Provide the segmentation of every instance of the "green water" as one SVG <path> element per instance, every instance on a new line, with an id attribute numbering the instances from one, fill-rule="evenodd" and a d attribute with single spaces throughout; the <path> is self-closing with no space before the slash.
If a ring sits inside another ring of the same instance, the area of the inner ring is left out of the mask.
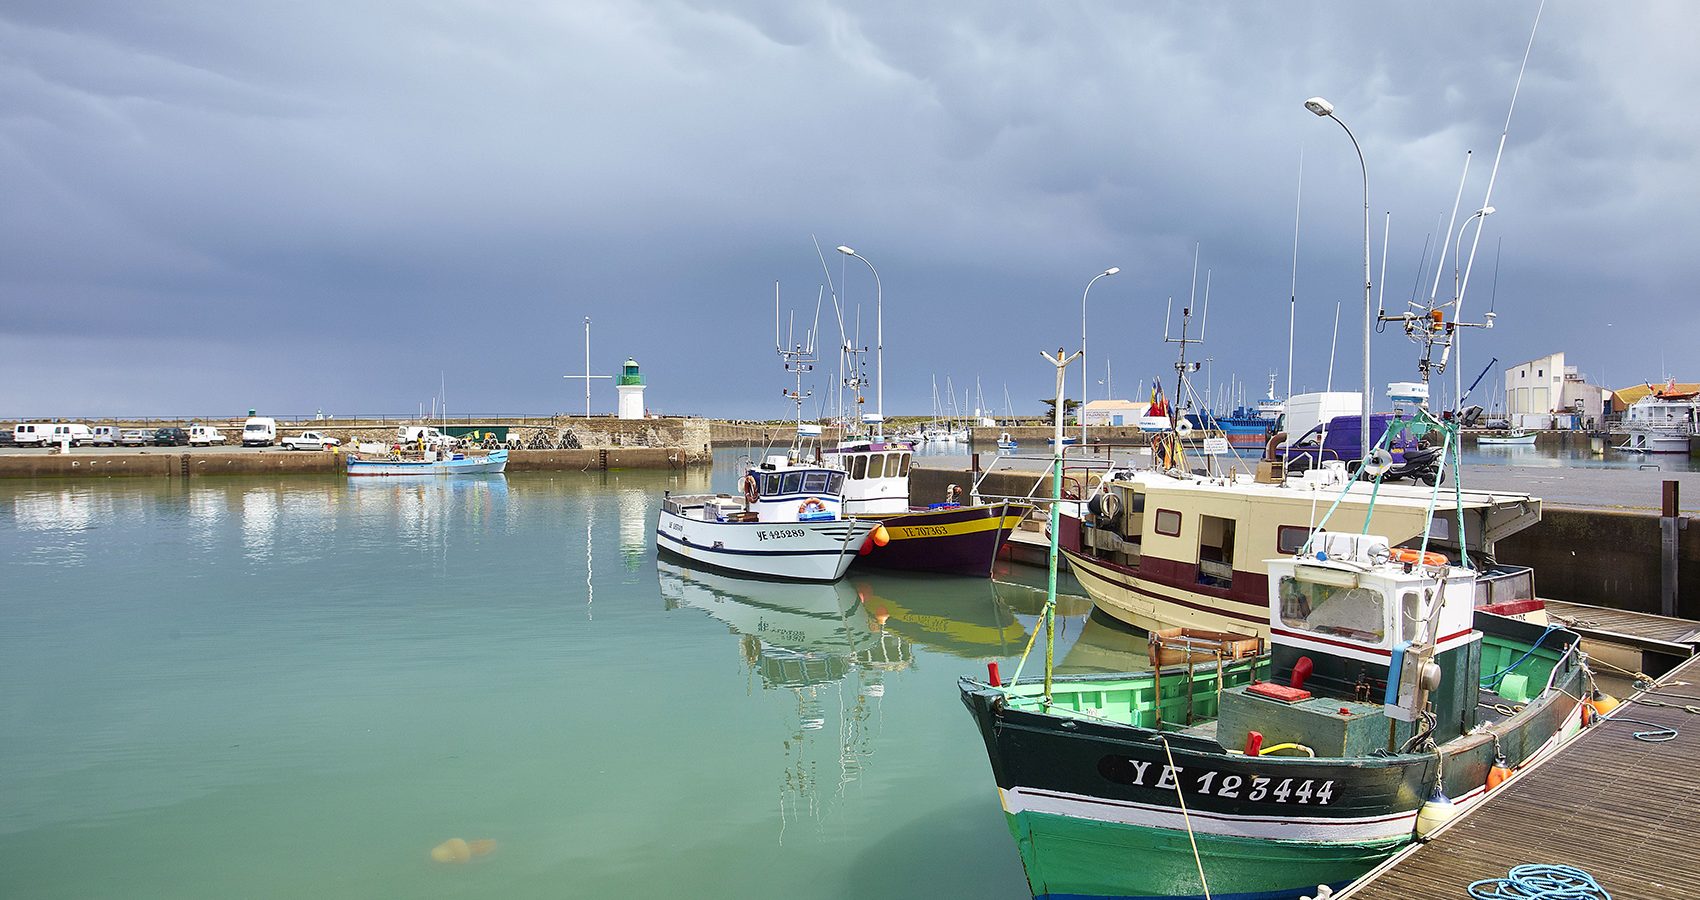
<path id="1" fill-rule="evenodd" d="M 655 558 L 650 530 L 661 491 L 704 488 L 710 475 L 624 472 L 412 482 L 331 478 L 54 481 L 0 483 L 0 897 L 210 897 L 921 896 L 1025 897 L 1027 891 L 980 743 L 956 696 L 955 679 L 999 657 L 1008 676 L 1042 605 L 1042 574 L 1004 571 L 995 581 L 854 574 L 840 586 L 788 587 L 699 573 Z M 1094 620 L 1079 600 L 1066 605 L 1059 653 L 1073 668 L 1114 668 L 1136 660 L 1137 639 Z M 495 851 L 462 864 L 432 862 L 430 849 L 453 837 L 494 840 Z M 712 481 L 732 483 L 733 473 L 721 464 Z"/>

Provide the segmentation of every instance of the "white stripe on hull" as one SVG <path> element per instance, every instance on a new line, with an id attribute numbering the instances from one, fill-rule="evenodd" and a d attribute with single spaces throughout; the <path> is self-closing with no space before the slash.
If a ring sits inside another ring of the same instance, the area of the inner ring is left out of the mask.
<path id="1" fill-rule="evenodd" d="M 835 581 L 841 578 L 877 522 L 865 520 L 841 520 L 821 522 L 737 523 L 706 522 L 663 510 L 659 514 L 656 532 L 657 547 L 686 558 L 725 569 L 790 580 Z"/>

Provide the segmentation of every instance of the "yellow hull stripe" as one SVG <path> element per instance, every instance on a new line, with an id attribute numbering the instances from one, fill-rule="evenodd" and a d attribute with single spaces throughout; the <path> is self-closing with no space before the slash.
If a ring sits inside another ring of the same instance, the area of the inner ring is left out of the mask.
<path id="1" fill-rule="evenodd" d="M 885 526 L 890 540 L 920 539 L 969 534 L 998 529 L 1014 530 L 1024 517 L 1012 515 L 1003 517 L 979 519 L 943 525 Z"/>

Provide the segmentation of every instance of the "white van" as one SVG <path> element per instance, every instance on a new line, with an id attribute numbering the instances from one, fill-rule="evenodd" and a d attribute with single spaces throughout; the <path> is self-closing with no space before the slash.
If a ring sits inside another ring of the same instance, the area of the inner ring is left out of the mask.
<path id="1" fill-rule="evenodd" d="M 92 442 L 96 445 L 116 446 L 121 430 L 115 426 L 102 425 L 91 428 L 93 438 Z"/>
<path id="2" fill-rule="evenodd" d="M 53 423 L 51 424 L 37 424 L 30 426 L 37 430 L 33 434 L 39 437 L 33 443 L 51 445 L 68 443 L 74 447 L 94 443 L 94 434 L 88 426 L 75 423 Z M 16 430 L 14 434 L 15 443 L 24 443 L 17 440 Z"/>
<path id="3" fill-rule="evenodd" d="M 276 443 L 278 431 L 275 419 L 268 417 L 251 417 L 245 420 L 241 442 L 243 446 L 270 446 Z"/>
<path id="4" fill-rule="evenodd" d="M 190 446 L 200 445 L 209 446 L 215 444 L 225 444 L 225 438 L 217 428 L 207 425 L 192 425 L 188 430 L 188 442 Z"/>
<path id="5" fill-rule="evenodd" d="M 13 431 L 13 444 L 20 446 L 43 446 L 47 441 L 47 436 L 51 433 L 52 425 L 47 423 L 21 423 L 14 426 Z"/>
<path id="6" fill-rule="evenodd" d="M 397 438 L 398 442 L 405 446 L 418 445 L 422 440 L 425 446 L 454 448 L 459 446 L 461 442 L 455 438 L 444 435 L 437 428 L 429 426 L 403 426 L 398 431 Z"/>

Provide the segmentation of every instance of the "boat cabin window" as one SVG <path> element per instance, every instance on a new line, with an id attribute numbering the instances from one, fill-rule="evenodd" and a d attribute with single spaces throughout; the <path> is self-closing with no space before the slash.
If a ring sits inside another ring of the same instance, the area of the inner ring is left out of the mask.
<path id="1" fill-rule="evenodd" d="M 1282 576 L 1279 584 L 1280 614 L 1283 625 L 1296 630 L 1372 644 L 1381 644 L 1385 637 L 1385 598 L 1381 592 L 1367 587 L 1336 586 L 1303 581 L 1292 575 Z"/>
<path id="2" fill-rule="evenodd" d="M 828 492 L 829 473 L 822 471 L 812 471 L 804 474 L 802 489 L 804 493 L 816 494 Z"/>
<path id="3" fill-rule="evenodd" d="M 781 476 L 777 474 L 765 474 L 762 481 L 761 493 L 765 495 L 775 495 L 780 492 L 781 482 Z"/>
<path id="4" fill-rule="evenodd" d="M 849 477 L 853 480 L 861 480 L 865 478 L 867 473 L 867 456 L 858 454 L 851 457 L 849 469 Z"/>
<path id="5" fill-rule="evenodd" d="M 1309 537 L 1311 530 L 1308 526 L 1280 525 L 1277 532 L 1277 552 L 1282 555 L 1290 555 L 1298 553 L 1304 546 Z"/>
<path id="6" fill-rule="evenodd" d="M 867 478 L 874 479 L 884 477 L 884 454 L 875 453 L 868 456 L 868 471 Z"/>
<path id="7" fill-rule="evenodd" d="M 1180 536 L 1182 517 L 1178 511 L 1166 509 L 1160 509 L 1156 511 L 1155 522 L 1155 529 L 1158 534 L 1168 536 Z"/>
<path id="8" fill-rule="evenodd" d="M 1232 588 L 1235 523 L 1233 519 L 1201 514 L 1199 532 L 1199 563 L 1198 580 L 1200 584 L 1222 588 Z"/>
<path id="9" fill-rule="evenodd" d="M 910 457 L 910 453 L 901 453 L 897 455 L 897 461 L 899 466 L 898 477 L 907 477 L 909 473 Z"/>
<path id="10" fill-rule="evenodd" d="M 842 494 L 844 487 L 844 482 L 845 478 L 844 473 L 830 473 L 828 485 L 826 492 L 833 494 Z"/>
<path id="11" fill-rule="evenodd" d="M 783 481 L 782 494 L 793 494 L 800 493 L 802 489 L 803 472 L 790 472 L 784 474 Z"/>

